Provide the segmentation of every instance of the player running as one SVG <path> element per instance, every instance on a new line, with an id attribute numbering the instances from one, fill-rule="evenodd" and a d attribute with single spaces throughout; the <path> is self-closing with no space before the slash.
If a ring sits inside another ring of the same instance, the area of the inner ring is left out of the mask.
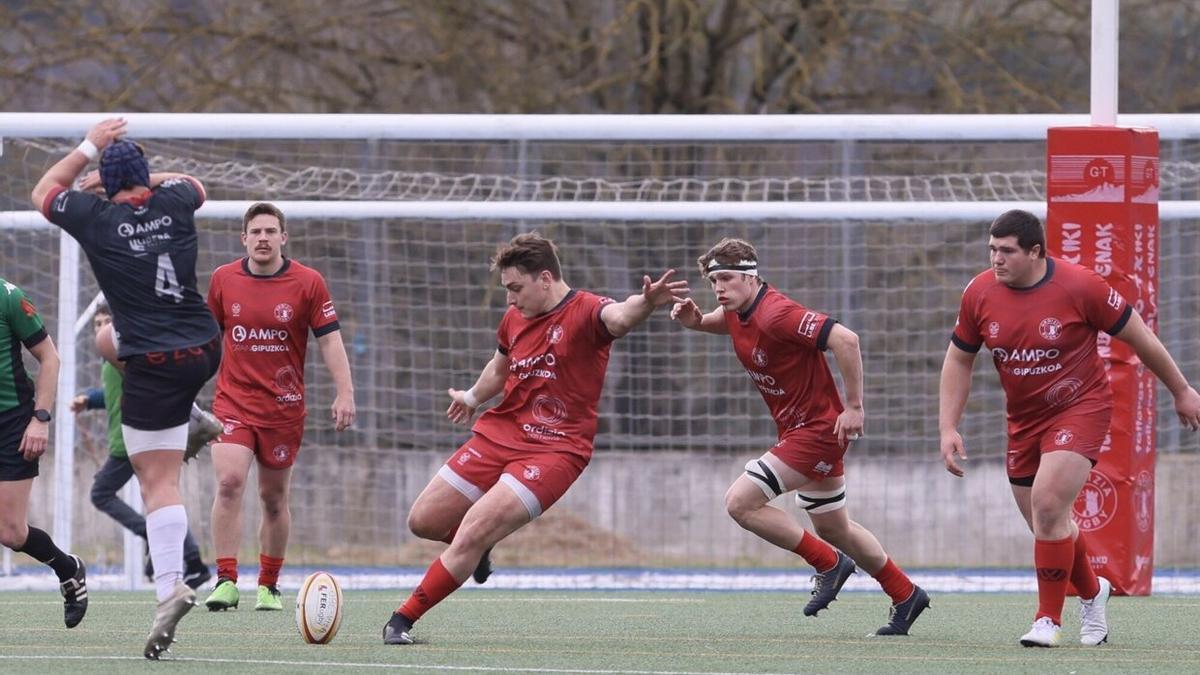
<path id="1" fill-rule="evenodd" d="M 107 119 L 92 127 L 81 145 L 51 167 L 32 190 L 32 201 L 44 216 L 76 239 L 91 263 L 97 281 L 112 309 L 118 358 L 125 363 L 122 404 L 124 443 L 141 487 L 158 604 L 152 629 L 142 653 L 155 661 L 171 646 L 178 622 L 195 605 L 195 592 L 183 582 L 183 543 L 189 526 L 179 490 L 179 475 L 188 434 L 188 423 L 195 396 L 216 371 L 220 358 L 219 329 L 196 287 L 197 236 L 194 215 L 206 197 L 199 181 L 183 174 L 151 174 L 141 147 L 124 139 L 127 123 L 122 119 Z M 69 188 L 91 159 L 98 157 L 106 197 Z"/>
<path id="2" fill-rule="evenodd" d="M 351 373 L 334 305 L 321 274 L 283 255 L 288 238 L 284 214 L 271 203 L 255 203 L 244 213 L 242 240 L 247 256 L 217 268 L 210 281 L 208 303 L 224 334 L 224 358 L 218 376 L 214 411 L 225 427 L 213 447 L 213 466 L 218 484 L 212 509 L 212 529 L 218 568 L 218 583 L 204 604 L 212 611 L 236 608 L 239 603 L 237 554 L 241 537 L 242 498 L 251 465 L 256 462 L 262 518 L 259 529 L 261 550 L 256 610 L 282 610 L 277 581 L 284 560 L 290 527 L 289 491 L 292 468 L 300 449 L 306 414 L 303 372 L 310 329 L 337 389 L 331 415 L 338 432 L 352 425 L 356 414 Z"/>
<path id="3" fill-rule="evenodd" d="M 412 644 L 411 627 L 430 609 L 456 590 L 480 563 L 484 552 L 549 509 L 582 473 L 591 458 L 598 421 L 598 406 L 612 342 L 646 320 L 656 308 L 685 299 L 687 281 L 670 281 L 675 271 L 670 269 L 656 281 L 645 275 L 642 290 L 621 302 L 569 287 L 564 281 L 555 243 L 535 233 L 518 235 L 498 250 L 491 263 L 507 293 L 507 309 L 497 331 L 498 348 L 470 390 L 449 389 L 448 418 L 459 425 L 468 423 L 480 405 L 503 392 L 501 401 L 475 421 L 472 437 L 455 451 L 418 497 L 409 514 L 408 527 L 418 537 L 450 543 L 444 553 L 434 561 L 413 593 L 392 615 L 382 631 L 384 644 Z"/>
<path id="4" fill-rule="evenodd" d="M 84 619 L 88 605 L 85 567 L 80 557 L 61 551 L 46 532 L 27 523 L 28 509 L 33 480 L 39 473 L 39 459 L 46 450 L 60 364 L 57 352 L 34 305 L 16 285 L 0 278 L 0 544 L 18 552 L 23 552 L 51 568 L 58 577 L 64 601 L 64 620 L 67 628 L 73 628 Z M 21 355 L 22 344 L 39 363 L 36 388 L 25 370 Z"/>
<path id="5" fill-rule="evenodd" d="M 746 473 L 736 479 L 725 495 L 726 510 L 739 525 L 776 546 L 796 553 L 816 569 L 812 598 L 803 610 L 810 617 L 829 606 L 857 565 L 870 573 L 893 600 L 888 623 L 876 631 L 876 635 L 905 635 L 929 603 L 928 595 L 893 562 L 872 533 L 849 518 L 846 503 L 843 457 L 850 442 L 859 439 L 864 427 L 862 362 L 857 335 L 827 316 L 800 305 L 768 285 L 760 276 L 756 249 L 745 240 L 724 238 L 698 259 L 699 268 L 711 284 L 720 307 L 704 314 L 691 298 L 673 307 L 671 316 L 689 329 L 730 336 L 736 354 L 756 385 L 776 422 L 780 441 L 759 458 L 746 463 Z M 768 504 L 772 499 L 795 489 L 797 503 L 807 511 L 819 537 L 809 533 L 793 518 Z M 832 350 L 845 384 L 848 406 L 844 406 L 822 351 Z"/>
<path id="6" fill-rule="evenodd" d="M 1047 255 L 1044 230 L 1036 215 L 1015 209 L 1001 215 L 990 225 L 990 270 L 980 273 L 966 287 L 941 374 L 939 411 L 940 453 L 948 472 L 960 477 L 965 473 L 959 462 L 967 457 L 958 426 L 969 394 L 973 363 L 981 345 L 990 349 L 1006 398 L 1008 426 L 1007 474 L 1018 507 L 1035 535 L 1034 559 L 1037 575 L 1039 605 L 1031 630 L 1019 639 L 1022 646 L 1057 647 L 1061 640 L 1061 615 L 1069 582 L 1081 596 L 1081 644 L 1098 645 L 1108 640 L 1106 605 L 1112 587 L 1108 580 L 1097 577 L 1088 559 L 1085 540 L 1071 517 L 1072 505 L 1096 462 L 1110 423 L 1113 401 L 1110 385 L 1096 345 L 1099 330 L 1130 344 L 1144 364 L 1171 390 L 1180 421 L 1192 431 L 1200 427 L 1200 399 L 1167 351 L 1125 299 L 1095 272 Z"/>

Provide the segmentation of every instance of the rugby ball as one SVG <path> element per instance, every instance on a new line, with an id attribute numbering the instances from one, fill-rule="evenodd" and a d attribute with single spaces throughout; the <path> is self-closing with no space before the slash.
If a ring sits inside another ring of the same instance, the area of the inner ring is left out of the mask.
<path id="1" fill-rule="evenodd" d="M 304 641 L 311 644 L 327 644 L 337 635 L 343 614 L 343 598 L 340 586 L 334 577 L 327 572 L 319 571 L 311 574 L 305 579 L 297 595 L 296 602 L 296 623 Z"/>

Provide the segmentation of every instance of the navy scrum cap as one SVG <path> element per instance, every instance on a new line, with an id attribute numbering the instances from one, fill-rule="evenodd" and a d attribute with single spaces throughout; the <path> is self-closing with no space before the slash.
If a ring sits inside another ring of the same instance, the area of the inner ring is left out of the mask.
<path id="1" fill-rule="evenodd" d="M 138 186 L 149 186 L 149 167 L 141 147 L 132 141 L 121 140 L 113 143 L 104 150 L 100 160 L 100 175 L 107 197 L 111 199 L 116 194 L 122 190 Z"/>

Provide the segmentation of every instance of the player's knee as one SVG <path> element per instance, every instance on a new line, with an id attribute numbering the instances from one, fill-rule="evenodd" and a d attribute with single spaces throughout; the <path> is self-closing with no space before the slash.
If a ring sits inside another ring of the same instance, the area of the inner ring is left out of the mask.
<path id="1" fill-rule="evenodd" d="M 407 521 L 408 528 L 412 534 L 420 538 L 435 541 L 439 541 L 445 538 L 448 533 L 444 527 L 440 527 L 422 511 L 414 509 L 409 513 Z"/>
<path id="2" fill-rule="evenodd" d="M 1069 519 L 1069 505 L 1060 504 L 1058 500 L 1038 495 L 1034 495 L 1031 500 L 1030 508 L 1032 524 L 1036 532 L 1052 528 Z"/>
<path id="3" fill-rule="evenodd" d="M 262 507 L 264 515 L 270 518 L 276 518 L 289 511 L 287 491 L 265 492 L 261 496 Z"/>
<path id="4" fill-rule="evenodd" d="M 0 544 L 10 549 L 17 549 L 23 545 L 29 534 L 22 523 L 8 522 L 4 520 L 0 520 Z"/>
<path id="5" fill-rule="evenodd" d="M 218 498 L 223 500 L 236 499 L 240 499 L 244 491 L 245 483 L 245 478 L 236 474 L 225 474 L 218 476 L 217 485 L 217 494 Z"/>
<path id="6" fill-rule="evenodd" d="M 725 494 L 725 508 L 729 516 L 737 523 L 744 526 L 754 512 L 763 506 L 762 501 L 755 495 L 748 496 L 745 492 L 739 490 L 732 486 Z"/>
<path id="7" fill-rule="evenodd" d="M 89 497 L 91 504 L 98 509 L 103 509 L 115 496 L 114 492 L 98 484 L 92 486 Z"/>
<path id="8" fill-rule="evenodd" d="M 812 524 L 815 532 L 820 538 L 832 543 L 837 543 L 842 542 L 849 538 L 850 530 L 848 523 L 836 521 L 830 521 L 814 519 Z"/>

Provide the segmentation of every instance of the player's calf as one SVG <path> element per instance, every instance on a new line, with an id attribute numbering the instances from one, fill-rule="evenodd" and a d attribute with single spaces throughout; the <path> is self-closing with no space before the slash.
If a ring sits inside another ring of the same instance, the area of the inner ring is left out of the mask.
<path id="1" fill-rule="evenodd" d="M 472 575 L 474 581 L 478 584 L 482 584 L 486 582 L 492 573 L 493 569 L 490 554 L 493 548 L 488 548 L 483 554 Z"/>

